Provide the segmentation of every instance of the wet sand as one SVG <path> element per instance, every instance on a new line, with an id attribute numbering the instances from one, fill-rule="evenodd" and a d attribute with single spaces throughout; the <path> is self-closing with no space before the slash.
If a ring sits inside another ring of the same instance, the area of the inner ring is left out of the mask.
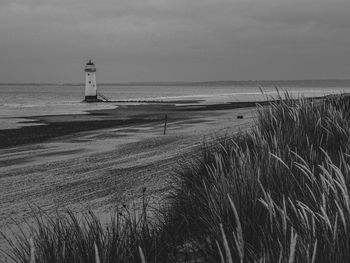
<path id="1" fill-rule="evenodd" d="M 85 115 L 41 116 L 33 118 L 39 126 L 28 126 L 15 130 L 0 130 L 1 137 L 9 139 L 1 142 L 0 159 L 0 230 L 6 232 L 13 224 L 13 220 L 20 223 L 33 217 L 33 207 L 39 207 L 50 215 L 68 208 L 78 212 L 92 210 L 102 216 L 112 211 L 122 203 L 130 203 L 139 199 L 143 188 L 147 188 L 147 194 L 155 204 L 160 203 L 162 199 L 172 188 L 172 174 L 179 169 L 194 155 L 199 153 L 202 142 L 224 134 L 246 129 L 252 124 L 255 111 L 255 103 L 234 103 L 219 105 L 186 105 L 177 107 L 173 104 L 120 105 L 114 110 L 98 110 Z M 166 135 L 163 135 L 165 113 L 168 118 Z M 4 243 L 0 239 L 0 247 Z"/>
<path id="2" fill-rule="evenodd" d="M 198 113 L 202 111 L 212 111 L 250 107 L 254 107 L 257 103 L 253 102 L 238 102 L 223 104 L 205 105 L 193 104 L 189 105 L 183 104 L 186 101 L 177 101 L 170 103 L 147 104 L 131 105 L 125 104 L 118 105 L 116 109 L 111 109 L 90 111 L 89 114 L 53 115 L 28 117 L 26 121 L 21 121 L 26 125 L 20 128 L 0 130 L 0 148 L 4 148 L 27 144 L 44 142 L 52 138 L 58 137 L 84 131 L 89 131 L 103 129 L 111 127 L 156 123 L 163 121 L 166 113 L 169 117 L 169 120 L 173 121 L 182 120 L 189 120 L 197 118 Z M 176 106 L 176 103 L 182 103 L 183 106 Z"/>

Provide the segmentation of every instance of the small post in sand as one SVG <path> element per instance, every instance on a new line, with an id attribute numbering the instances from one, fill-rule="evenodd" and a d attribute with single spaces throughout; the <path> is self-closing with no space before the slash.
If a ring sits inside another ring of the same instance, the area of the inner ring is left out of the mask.
<path id="1" fill-rule="evenodd" d="M 167 123 L 167 114 L 165 114 L 165 118 L 164 122 L 165 120 L 164 124 L 164 128 L 163 135 L 167 134 L 166 133 Z"/>

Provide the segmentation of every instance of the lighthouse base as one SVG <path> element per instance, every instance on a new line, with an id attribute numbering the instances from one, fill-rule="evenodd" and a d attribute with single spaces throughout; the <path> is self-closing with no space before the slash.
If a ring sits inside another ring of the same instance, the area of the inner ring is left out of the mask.
<path id="1" fill-rule="evenodd" d="M 97 96 L 85 96 L 85 100 L 83 101 L 88 102 L 99 102 L 102 101 L 98 99 Z"/>

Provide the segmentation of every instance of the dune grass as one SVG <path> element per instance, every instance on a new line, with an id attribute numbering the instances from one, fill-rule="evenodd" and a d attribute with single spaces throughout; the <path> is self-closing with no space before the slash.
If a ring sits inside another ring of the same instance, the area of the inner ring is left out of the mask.
<path id="1" fill-rule="evenodd" d="M 155 219 L 149 221 L 145 204 L 140 215 L 128 212 L 124 215 L 117 214 L 109 228 L 102 227 L 96 217 L 90 215 L 79 222 L 76 216 L 69 213 L 66 217 L 42 221 L 38 220 L 31 234 L 36 253 L 36 262 L 96 262 L 96 245 L 101 262 L 185 262 L 193 259 L 203 262 L 335 262 L 350 262 L 350 165 L 350 102 L 349 98 L 340 96 L 327 100 L 292 99 L 286 94 L 284 100 L 273 101 L 269 106 L 259 108 L 256 123 L 249 131 L 221 138 L 203 147 L 202 155 L 193 158 L 191 165 L 183 168 L 175 177 L 175 189 L 168 199 L 166 208 L 156 214 Z M 19 262 L 30 262 L 30 239 L 26 238 L 13 245 L 12 256 Z"/>
<path id="2" fill-rule="evenodd" d="M 145 262 L 144 258 L 148 258 L 148 262 L 154 262 L 156 260 L 166 261 L 173 258 L 176 251 L 171 246 L 173 238 L 170 232 L 166 231 L 162 227 L 164 221 L 158 220 L 156 225 L 151 219 L 151 210 L 148 206 L 148 202 L 143 194 L 143 200 L 141 209 L 130 208 L 125 205 L 121 206 L 118 211 L 112 214 L 108 223 L 102 225 L 100 220 L 90 211 L 88 213 L 80 215 L 69 211 L 60 214 L 55 217 L 49 216 L 41 211 L 36 211 L 37 216 L 34 219 L 34 223 L 27 224 L 28 227 L 18 226 L 19 231 L 15 234 L 15 238 L 6 236 L 10 249 L 9 251 L 3 251 L 6 256 L 15 262 L 41 263 L 56 262 L 74 263 L 131 262 Z M 167 216 L 163 216 L 161 220 L 166 220 Z"/>
<path id="3" fill-rule="evenodd" d="M 340 97 L 336 99 L 314 102 L 305 99 L 293 100 L 287 95 L 285 100 L 272 102 L 269 107 L 259 109 L 256 125 L 249 132 L 222 139 L 205 151 L 203 158 L 198 159 L 197 163 L 179 175 L 177 191 L 174 196 L 172 212 L 182 218 L 184 226 L 200 245 L 207 262 L 220 262 L 221 254 L 237 262 L 350 262 L 350 236 L 348 232 L 350 225 L 350 202 L 348 193 L 350 185 L 349 146 L 350 136 L 350 103 L 348 98 Z"/>

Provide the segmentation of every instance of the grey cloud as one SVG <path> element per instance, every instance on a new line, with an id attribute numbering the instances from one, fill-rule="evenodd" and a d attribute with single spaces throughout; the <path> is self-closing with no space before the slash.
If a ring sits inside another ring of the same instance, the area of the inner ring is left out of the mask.
<path id="1" fill-rule="evenodd" d="M 73 82 L 80 81 L 80 64 L 88 57 L 94 57 L 102 69 L 102 78 L 105 82 L 123 80 L 197 80 L 210 78 L 220 79 L 292 78 L 335 76 L 345 76 L 345 69 L 348 65 L 346 56 L 350 53 L 350 38 L 348 13 L 350 2 L 343 0 L 178 0 L 103 0 L 96 1 L 85 0 L 2 0 L 0 4 L 0 56 L 7 61 L 7 68 L 0 66 L 0 82 L 13 81 L 60 81 L 61 77 Z M 322 58 L 330 65 L 319 65 Z M 64 68 L 58 76 L 54 71 Z M 17 75 L 10 73 L 16 68 Z M 28 71 L 29 65 L 35 69 Z"/>
<path id="2" fill-rule="evenodd" d="M 316 1 L 307 0 L 305 1 L 296 1 L 282 2 L 272 7 L 270 12 L 263 12 L 254 14 L 257 18 L 259 20 L 263 22 L 278 23 L 288 24 L 289 25 L 294 24 L 311 25 L 317 27 L 342 28 L 348 27 L 350 20 L 349 18 L 350 2 L 342 0 L 326 1 L 322 0 Z"/>

